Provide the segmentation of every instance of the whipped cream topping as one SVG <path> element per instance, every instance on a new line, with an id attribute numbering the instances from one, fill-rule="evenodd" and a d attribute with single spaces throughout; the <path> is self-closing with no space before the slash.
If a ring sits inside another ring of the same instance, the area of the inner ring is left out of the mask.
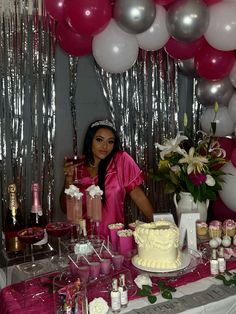
<path id="1" fill-rule="evenodd" d="M 73 197 L 79 200 L 82 198 L 83 194 L 84 193 L 80 192 L 79 188 L 74 185 L 69 185 L 69 188 L 64 191 L 66 195 Z"/>
<path id="2" fill-rule="evenodd" d="M 94 198 L 96 196 L 100 196 L 98 195 L 102 196 L 103 195 L 103 191 L 101 190 L 99 186 L 95 185 L 90 185 L 92 186 L 89 186 L 86 190 L 91 197 Z"/>
<path id="3" fill-rule="evenodd" d="M 112 224 L 109 224 L 108 227 L 110 229 L 119 229 L 124 227 L 124 224 L 120 223 L 116 223 Z"/>
<path id="4" fill-rule="evenodd" d="M 123 230 L 119 230 L 117 233 L 118 236 L 121 237 L 129 237 L 133 235 L 133 231 L 130 229 L 125 229 Z"/>

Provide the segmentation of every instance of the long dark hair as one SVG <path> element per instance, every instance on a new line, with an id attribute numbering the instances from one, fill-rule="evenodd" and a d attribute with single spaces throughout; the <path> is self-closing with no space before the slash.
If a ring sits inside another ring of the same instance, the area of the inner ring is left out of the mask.
<path id="1" fill-rule="evenodd" d="M 105 158 L 100 161 L 98 168 L 98 185 L 103 192 L 103 196 L 102 200 L 105 204 L 106 197 L 105 190 L 105 182 L 106 170 L 109 163 L 115 153 L 121 149 L 120 144 L 120 140 L 115 128 L 112 123 L 108 120 L 98 120 L 93 122 L 88 126 L 88 128 L 85 137 L 83 147 L 83 154 L 85 157 L 85 162 L 87 166 L 94 164 L 94 159 L 92 151 L 92 142 L 95 135 L 98 129 L 103 128 L 109 129 L 113 132 L 115 140 L 114 141 L 114 145 L 113 149 L 109 155 Z"/>

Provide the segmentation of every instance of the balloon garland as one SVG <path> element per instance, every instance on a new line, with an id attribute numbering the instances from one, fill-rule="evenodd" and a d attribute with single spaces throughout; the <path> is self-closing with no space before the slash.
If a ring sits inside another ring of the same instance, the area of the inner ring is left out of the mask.
<path id="1" fill-rule="evenodd" d="M 223 138 L 228 135 L 232 135 L 235 131 L 236 115 L 236 62 L 235 58 L 236 48 L 236 1 L 217 0 L 78 0 L 44 0 L 45 11 L 56 23 L 56 30 L 55 34 L 57 42 L 65 52 L 74 56 L 80 56 L 92 53 L 97 63 L 109 73 L 123 73 L 132 67 L 137 59 L 139 49 L 150 51 L 158 50 L 163 48 L 169 56 L 176 60 L 181 72 L 185 75 L 196 78 L 196 98 L 206 109 L 201 118 L 202 129 L 208 133 L 211 128 L 212 118 L 217 122 L 216 135 Z M 225 183 L 215 206 L 218 210 L 220 204 L 236 213 L 236 202 L 234 190 L 236 179 L 236 151 L 231 148 L 236 146 L 233 140 L 228 150 L 232 156 L 232 163 L 230 159 L 225 166 L 226 171 L 230 170 L 233 174 Z M 213 107 L 216 101 L 219 105 L 219 111 L 215 113 Z M 222 141 L 227 148 L 227 141 Z"/>

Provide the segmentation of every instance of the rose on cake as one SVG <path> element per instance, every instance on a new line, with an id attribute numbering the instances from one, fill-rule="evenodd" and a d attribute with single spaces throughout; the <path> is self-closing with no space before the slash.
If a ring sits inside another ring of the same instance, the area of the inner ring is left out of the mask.
<path id="1" fill-rule="evenodd" d="M 99 297 L 100 298 L 94 298 L 89 304 L 89 313 L 92 314 L 104 314 L 108 313 L 109 307 L 107 303 L 103 298 Z"/>
<path id="2" fill-rule="evenodd" d="M 224 172 L 219 169 L 225 162 L 225 151 L 221 148 L 217 138 L 212 134 L 207 134 L 202 131 L 195 132 L 197 134 L 192 134 L 187 127 L 187 122 L 185 122 L 185 132 L 179 132 L 175 138 L 165 140 L 163 145 L 156 143 L 156 147 L 160 150 L 160 158 L 157 165 L 157 169 L 153 169 L 149 172 L 152 179 L 164 183 L 164 193 L 171 193 L 190 192 L 194 199 L 194 202 L 198 201 L 203 202 L 207 200 L 215 200 L 216 196 L 222 185 Z M 212 126 L 215 124 L 212 121 Z"/>

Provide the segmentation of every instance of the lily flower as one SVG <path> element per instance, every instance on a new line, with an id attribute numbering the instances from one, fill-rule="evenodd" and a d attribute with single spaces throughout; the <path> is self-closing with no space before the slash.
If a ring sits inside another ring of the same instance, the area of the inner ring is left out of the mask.
<path id="1" fill-rule="evenodd" d="M 206 166 L 207 165 L 204 165 L 208 163 L 208 159 L 205 157 L 199 155 L 195 156 L 194 157 L 195 149 L 194 147 L 191 147 L 188 154 L 185 151 L 183 154 L 184 158 L 182 158 L 179 160 L 179 164 L 188 164 L 187 169 L 187 174 L 189 174 L 192 172 L 196 172 L 200 173 L 203 171 Z"/>
<path id="2" fill-rule="evenodd" d="M 216 182 L 215 183 L 215 179 L 210 175 L 208 174 L 206 175 L 206 179 L 205 183 L 209 186 L 214 186 Z"/>
<path id="3" fill-rule="evenodd" d="M 188 139 L 189 138 L 183 135 L 179 135 L 181 134 L 179 132 L 176 137 L 174 139 L 170 139 L 165 141 L 164 145 L 162 145 L 158 143 L 155 144 L 161 151 L 160 155 L 161 159 L 164 159 L 164 156 L 170 153 L 175 152 L 182 154 L 185 152 L 184 150 L 179 147 L 181 146 L 179 146 L 181 142 Z"/>

